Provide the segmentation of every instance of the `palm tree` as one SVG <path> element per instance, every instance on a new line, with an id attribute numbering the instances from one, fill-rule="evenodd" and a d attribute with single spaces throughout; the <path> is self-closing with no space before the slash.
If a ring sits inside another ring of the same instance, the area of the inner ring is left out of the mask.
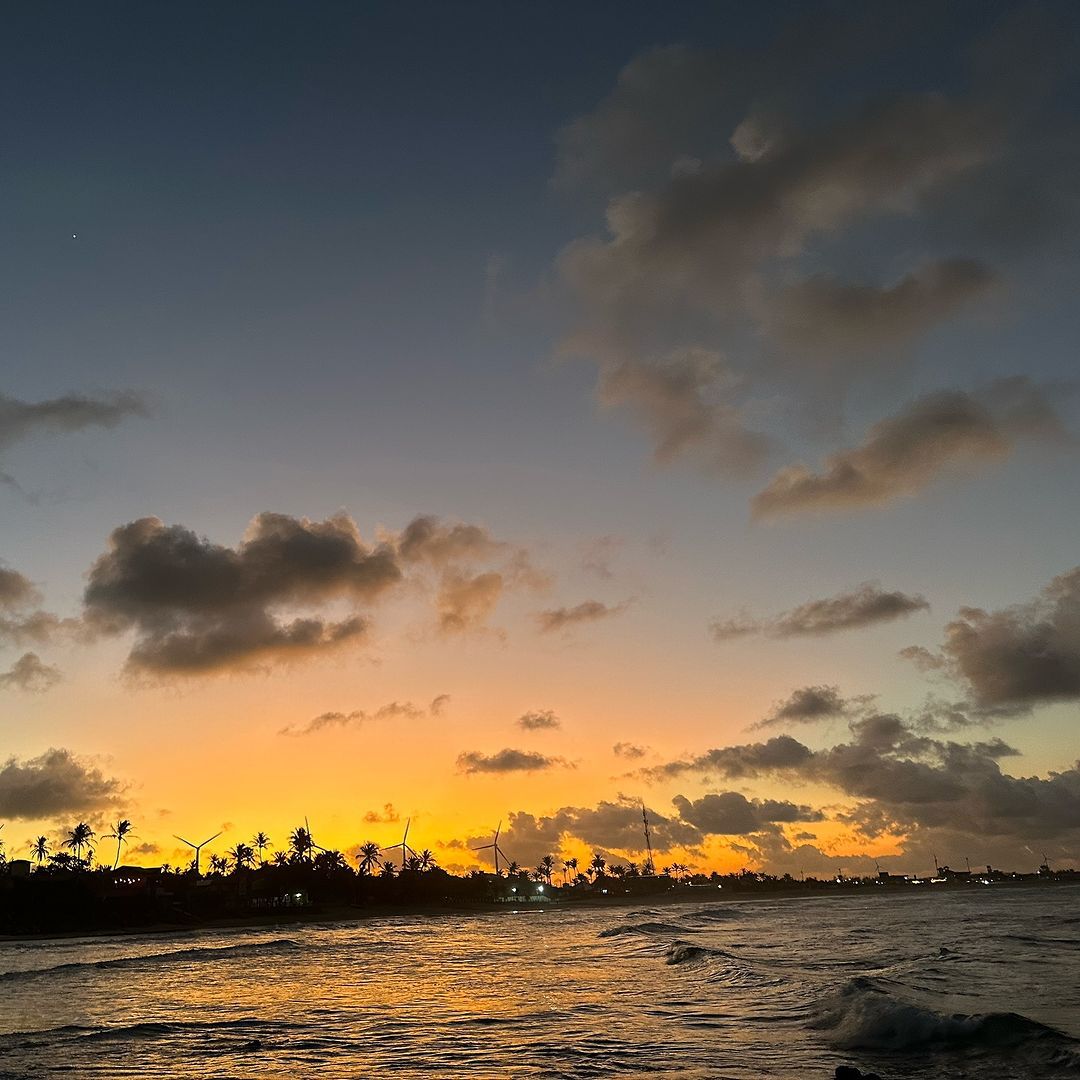
<path id="1" fill-rule="evenodd" d="M 396 865 L 392 860 L 388 859 L 381 863 L 381 874 L 385 877 L 393 877 L 395 874 L 397 869 Z"/>
<path id="2" fill-rule="evenodd" d="M 36 841 L 33 841 L 30 846 L 32 858 L 36 860 L 39 866 L 48 858 L 49 854 L 47 837 L 43 836 L 39 836 Z"/>
<path id="3" fill-rule="evenodd" d="M 132 823 L 127 819 L 120 819 L 116 823 L 111 833 L 107 834 L 107 838 L 116 839 L 117 843 L 117 849 L 113 867 L 114 871 L 118 865 L 122 844 L 127 842 L 127 837 L 132 831 Z"/>
<path id="4" fill-rule="evenodd" d="M 314 844 L 309 830 L 305 827 L 296 827 L 290 835 L 289 840 L 289 845 L 297 861 L 311 861 Z"/>
<path id="5" fill-rule="evenodd" d="M 436 868 L 436 860 L 432 850 L 424 848 L 419 855 L 419 869 L 422 871 L 428 871 Z"/>
<path id="6" fill-rule="evenodd" d="M 318 869 L 325 871 L 349 869 L 345 856 L 340 851 L 334 850 L 323 850 L 315 857 L 313 865 Z"/>
<path id="7" fill-rule="evenodd" d="M 520 871 L 521 868 L 519 863 L 515 861 L 511 861 L 506 867 L 506 871 L 508 878 L 516 876 Z"/>
<path id="8" fill-rule="evenodd" d="M 600 853 L 595 853 L 589 865 L 589 872 L 593 875 L 594 879 L 603 874 L 606 866 L 606 861 Z"/>
<path id="9" fill-rule="evenodd" d="M 260 866 L 264 864 L 264 850 L 270 845 L 271 841 L 267 834 L 260 830 L 252 839 L 251 844 L 258 852 L 258 858 Z"/>
<path id="10" fill-rule="evenodd" d="M 379 863 L 380 848 L 378 844 L 370 841 L 361 845 L 356 855 L 359 872 L 363 875 L 370 874 Z"/>
<path id="11" fill-rule="evenodd" d="M 542 858 L 538 867 L 550 887 L 556 862 L 553 856 L 549 854 Z"/>
<path id="12" fill-rule="evenodd" d="M 84 822 L 80 822 L 72 829 L 63 845 L 73 851 L 77 859 L 82 860 L 82 854 L 84 849 L 88 850 L 87 862 L 93 858 L 93 850 L 89 843 L 96 835 L 89 825 Z"/>
<path id="13" fill-rule="evenodd" d="M 232 858 L 237 870 L 243 869 L 254 864 L 255 856 L 254 848 L 242 842 L 238 842 L 235 847 L 227 852 L 228 856 Z"/>
<path id="14" fill-rule="evenodd" d="M 567 872 L 571 872 L 572 876 L 576 878 L 576 873 L 579 863 L 577 858 L 569 858 L 564 863 L 564 884 L 565 882 Z"/>
<path id="15" fill-rule="evenodd" d="M 288 855 L 286 852 L 279 850 L 274 853 L 271 859 L 272 864 L 277 867 L 283 867 L 288 865 L 289 859 Z"/>

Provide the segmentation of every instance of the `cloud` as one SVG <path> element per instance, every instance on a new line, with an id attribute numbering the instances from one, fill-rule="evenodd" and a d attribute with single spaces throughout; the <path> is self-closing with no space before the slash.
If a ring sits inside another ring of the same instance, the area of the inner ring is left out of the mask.
<path id="1" fill-rule="evenodd" d="M 386 803 L 381 811 L 370 810 L 366 812 L 363 819 L 365 823 L 372 824 L 390 824 L 400 822 L 400 814 L 395 808 L 392 803 Z"/>
<path id="2" fill-rule="evenodd" d="M 523 714 L 516 722 L 518 726 L 525 730 L 532 731 L 557 729 L 561 727 L 561 721 L 552 710 L 537 710 Z"/>
<path id="3" fill-rule="evenodd" d="M 777 703 L 769 715 L 754 726 L 758 728 L 790 723 L 813 723 L 847 716 L 852 708 L 866 703 L 868 698 L 844 699 L 837 686 L 819 685 L 798 688 L 785 700 Z"/>
<path id="4" fill-rule="evenodd" d="M 7 672 L 0 672 L 0 689 L 12 688 L 28 692 L 44 692 L 52 688 L 63 677 L 57 667 L 45 664 L 36 653 L 27 652 L 17 660 Z"/>
<path id="5" fill-rule="evenodd" d="M 808 601 L 788 611 L 767 619 L 755 619 L 744 613 L 732 619 L 712 621 L 710 632 L 715 641 L 721 642 L 735 638 L 759 633 L 774 638 L 817 636 L 874 625 L 904 617 L 919 611 L 929 610 L 929 602 L 922 595 L 883 590 L 877 582 L 865 582 L 848 592 L 825 598 Z"/>
<path id="6" fill-rule="evenodd" d="M 605 535 L 594 538 L 584 546 L 581 562 L 581 568 L 603 580 L 611 580 L 614 576 L 612 564 L 622 547 L 624 542 L 621 538 L 609 535 Z"/>
<path id="7" fill-rule="evenodd" d="M 1000 762 L 1019 753 L 1000 739 L 965 743 L 928 737 L 892 714 L 873 714 L 850 721 L 851 740 L 816 751 L 785 735 L 762 743 L 727 746 L 644 772 L 648 778 L 661 779 L 695 773 L 748 779 L 765 777 L 830 786 L 856 801 L 851 809 L 837 816 L 867 837 L 913 833 L 920 830 L 944 830 L 1017 846 L 1036 837 L 1080 842 L 1080 764 L 1044 777 L 1012 776 L 1002 771 Z"/>
<path id="8" fill-rule="evenodd" d="M 625 611 L 632 601 L 628 600 L 614 605 L 609 605 L 597 600 L 586 600 L 572 607 L 563 607 L 541 611 L 535 615 L 541 633 L 552 633 L 562 631 L 586 623 L 594 622 L 613 617 Z"/>
<path id="9" fill-rule="evenodd" d="M 32 583 L 22 574 L 9 568 L 0 565 L 0 609 L 16 609 L 24 607 L 40 600 L 40 595 Z"/>
<path id="10" fill-rule="evenodd" d="M 747 835 L 761 831 L 775 829 L 778 823 L 823 821 L 823 815 L 819 810 L 785 801 L 748 799 L 739 792 L 727 791 L 719 793 L 707 794 L 694 801 L 679 794 L 672 801 L 681 819 L 693 825 L 705 835 Z"/>
<path id="11" fill-rule="evenodd" d="M 999 281 L 999 275 L 984 263 L 973 259 L 950 258 L 928 262 L 889 286 L 843 282 L 828 274 L 817 274 L 781 290 L 769 303 L 770 334 L 788 356 L 810 357 L 825 365 L 833 366 L 846 359 L 872 357 L 880 353 L 894 353 L 975 300 L 986 295 Z"/>
<path id="12" fill-rule="evenodd" d="M 500 834 L 500 846 L 508 856 L 527 866 L 535 865 L 545 854 L 561 855 L 574 840 L 608 855 L 616 854 L 618 858 L 635 858 L 641 861 L 646 849 L 643 829 L 641 800 L 620 795 L 616 801 L 603 800 L 593 807 L 564 806 L 548 814 L 538 815 L 524 811 L 511 812 Z M 660 852 L 679 846 L 692 846 L 700 842 L 702 836 L 697 828 L 674 815 L 666 815 L 650 807 L 648 811 L 654 850 Z M 490 834 L 469 837 L 462 846 L 473 847 L 492 841 Z M 479 853 L 482 858 L 489 853 Z"/>
<path id="13" fill-rule="evenodd" d="M 871 427 L 860 445 L 830 455 L 817 473 L 803 463 L 782 468 L 752 502 L 753 515 L 758 520 L 814 512 L 832 512 L 878 506 L 915 495 L 944 475 L 1007 457 L 1023 438 L 1057 439 L 1063 434 L 1060 420 L 1043 392 L 1023 376 L 999 380 L 975 395 L 959 391 L 944 391 L 924 396 Z"/>
<path id="14" fill-rule="evenodd" d="M 116 804 L 124 789 L 119 780 L 104 775 L 98 767 L 73 755 L 67 749 L 51 749 L 36 758 L 20 759 L 11 756 L 0 768 L 0 817 L 20 819 L 39 819 L 65 814 L 81 814 L 108 809 Z"/>
<path id="15" fill-rule="evenodd" d="M 557 353 L 595 364 L 599 402 L 633 413 L 661 463 L 685 461 L 709 473 L 744 474 L 761 466 L 793 423 L 822 431 L 822 414 L 837 423 L 855 382 L 893 392 L 898 369 L 913 364 L 918 342 L 1018 276 L 1007 263 L 1073 234 L 1078 205 L 1069 183 L 1075 171 L 1075 126 L 1049 105 L 1045 85 L 1018 87 L 1014 72 L 1059 51 L 1060 31 L 1031 25 L 1005 32 L 1001 22 L 962 52 L 967 64 L 940 70 L 940 89 L 894 93 L 883 83 L 876 57 L 896 58 L 902 41 L 913 61 L 939 29 L 922 13 L 898 10 L 881 23 L 880 13 L 815 11 L 780 21 L 771 40 L 758 49 L 727 50 L 674 46 L 650 50 L 628 62 L 603 100 L 558 131 L 554 185 L 564 191 L 587 188 L 606 197 L 603 222 L 562 249 L 555 268 L 569 311 Z M 835 70 L 858 71 L 866 100 L 831 92 Z"/>
<path id="16" fill-rule="evenodd" d="M 1051 701 L 1074 701 L 1080 698 L 1080 566 L 1054 578 L 1034 601 L 991 613 L 979 608 L 961 608 L 957 618 L 947 624 L 940 660 L 966 687 L 978 706 L 1026 708 Z"/>
<path id="17" fill-rule="evenodd" d="M 491 755 L 486 755 L 478 751 L 463 752 L 458 756 L 457 763 L 459 771 L 466 774 L 489 773 L 529 772 L 545 770 L 557 767 L 569 767 L 569 762 L 562 758 L 549 756 L 536 752 L 506 748 Z"/>
<path id="18" fill-rule="evenodd" d="M 630 760 L 634 760 L 642 758 L 648 752 L 648 748 L 643 746 L 627 742 L 617 742 L 612 746 L 612 751 L 615 756 Z"/>
<path id="19" fill-rule="evenodd" d="M 366 544 L 353 520 L 343 512 L 320 522 L 266 511 L 254 518 L 240 544 L 232 548 L 198 537 L 192 530 L 148 516 L 113 530 L 107 551 L 92 565 L 84 597 L 85 625 L 95 633 L 117 634 L 134 629 L 136 639 L 126 662 L 129 673 L 159 676 L 198 675 L 311 656 L 368 639 L 371 625 L 366 609 L 393 591 L 424 564 L 438 568 L 441 576 L 435 604 L 442 629 L 458 631 L 481 626 L 509 582 L 534 580 L 524 552 L 495 540 L 477 526 L 441 524 L 434 518 L 416 518 L 402 534 Z M 500 571 L 462 571 L 454 560 L 471 563 L 497 552 L 505 564 Z"/>
<path id="20" fill-rule="evenodd" d="M 718 354 L 699 348 L 687 348 L 669 353 L 655 362 L 643 363 L 630 360 L 607 364 L 601 370 L 597 388 L 598 401 L 605 408 L 625 408 L 638 417 L 653 437 L 655 462 L 664 466 L 680 458 L 690 458 L 707 472 L 747 472 L 764 461 L 773 444 L 766 435 L 749 429 L 740 408 L 727 400 L 727 392 L 736 382 Z"/>
<path id="21" fill-rule="evenodd" d="M 456 571 L 447 571 L 440 584 L 436 601 L 438 613 L 438 627 L 441 633 L 450 635 L 457 634 L 482 627 L 487 621 L 502 595 L 504 588 L 504 578 L 499 572 L 491 571 L 473 575 Z"/>
<path id="22" fill-rule="evenodd" d="M 714 749 L 690 758 L 670 762 L 643 770 L 642 777 L 655 781 L 695 772 L 718 775 L 726 779 L 753 777 L 779 770 L 796 768 L 812 757 L 812 751 L 789 735 L 778 735 L 762 743 L 746 744 Z"/>
<path id="23" fill-rule="evenodd" d="M 129 416 L 147 416 L 147 407 L 138 395 L 126 391 L 99 398 L 71 394 L 34 403 L 25 402 L 0 393 L 0 450 L 40 432 L 70 433 L 90 427 L 113 428 Z"/>
<path id="24" fill-rule="evenodd" d="M 314 734 L 329 728 L 354 728 L 370 723 L 388 720 L 417 721 L 441 715 L 449 701 L 449 695 L 444 694 L 435 698 L 427 709 L 409 702 L 393 701 L 373 711 L 353 710 L 347 713 L 339 711 L 327 711 L 300 725 L 286 725 L 277 734 L 287 736 L 304 736 Z"/>

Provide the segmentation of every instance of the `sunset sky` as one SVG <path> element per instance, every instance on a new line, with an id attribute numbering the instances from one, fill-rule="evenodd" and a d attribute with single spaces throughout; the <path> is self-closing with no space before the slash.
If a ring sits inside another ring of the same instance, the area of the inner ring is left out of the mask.
<path id="1" fill-rule="evenodd" d="M 702 868 L 824 872 L 953 864 L 1076 865 L 1080 857 L 1080 472 L 1077 453 L 1078 93 L 1075 10 L 1069 5 L 612 3 L 33 5 L 8 11 L 0 71 L 4 157 L 0 229 L 0 815 L 7 857 L 26 857 L 30 838 L 130 817 L 133 862 L 182 861 L 174 832 L 229 847 L 263 828 L 278 846 L 307 815 L 318 843 L 349 852 L 366 839 L 428 847 L 447 868 L 465 868 L 501 819 L 507 855 L 531 866 L 546 852 L 641 860 L 640 803 L 651 809 L 660 856 Z"/>

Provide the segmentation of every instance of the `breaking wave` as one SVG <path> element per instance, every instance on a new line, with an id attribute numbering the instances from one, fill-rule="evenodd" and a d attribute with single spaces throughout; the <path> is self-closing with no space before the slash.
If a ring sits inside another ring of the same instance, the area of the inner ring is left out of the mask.
<path id="1" fill-rule="evenodd" d="M 1080 1044 L 1066 1035 L 1019 1014 L 1008 1012 L 968 1015 L 946 1015 L 897 999 L 867 977 L 852 979 L 833 997 L 824 1003 L 819 1015 L 810 1026 L 828 1032 L 828 1040 L 837 1048 L 900 1051 L 921 1047 L 936 1046 L 961 1049 L 988 1049 L 1002 1050 L 1032 1043 L 1052 1044 L 1064 1053 L 1075 1056 L 1076 1064 L 1080 1066 Z"/>
<path id="2" fill-rule="evenodd" d="M 150 967 L 179 962 L 206 962 L 247 956 L 270 955 L 292 952 L 306 947 L 291 939 L 283 938 L 273 940 L 218 947 L 195 947 L 164 952 L 104 959 L 98 961 L 65 963 L 46 968 L 11 971 L 0 973 L 0 982 L 10 982 L 82 971 Z"/>

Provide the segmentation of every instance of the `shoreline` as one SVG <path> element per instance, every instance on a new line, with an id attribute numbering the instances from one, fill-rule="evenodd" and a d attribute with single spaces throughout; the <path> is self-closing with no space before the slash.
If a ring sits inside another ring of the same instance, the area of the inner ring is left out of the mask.
<path id="1" fill-rule="evenodd" d="M 350 905 L 317 905 L 290 913 L 276 912 L 263 914 L 247 913 L 195 921 L 157 923 L 138 926 L 98 927 L 37 934 L 0 935 L 0 945 L 87 939 L 136 937 L 223 930 L 253 930 L 324 924 L 357 923 L 375 919 L 476 915 L 503 915 L 528 913 L 549 914 L 571 911 L 662 907 L 692 904 L 732 903 L 817 899 L 839 900 L 870 895 L 882 898 L 908 898 L 962 894 L 969 895 L 972 887 L 964 885 L 933 889 L 877 889 L 870 887 L 838 889 L 787 889 L 774 892 L 705 890 L 680 895 L 675 891 L 652 894 L 596 897 L 520 905 L 498 902 L 457 903 L 444 905 L 390 904 L 356 906 Z M 1072 882 L 1001 882 L 995 889 L 1043 889 L 1076 885 Z"/>

